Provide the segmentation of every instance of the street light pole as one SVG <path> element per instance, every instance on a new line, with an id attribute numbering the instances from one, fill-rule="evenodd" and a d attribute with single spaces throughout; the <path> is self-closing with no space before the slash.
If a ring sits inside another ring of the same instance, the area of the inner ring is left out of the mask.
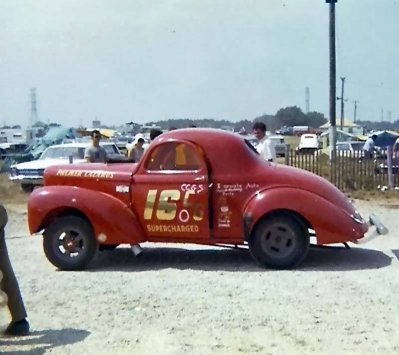
<path id="1" fill-rule="evenodd" d="M 329 104 L 330 126 L 329 132 L 330 150 L 330 157 L 331 161 L 336 161 L 336 62 L 335 39 L 335 4 L 338 0 L 326 0 L 326 3 L 329 3 L 329 49 L 330 79 L 329 84 L 330 88 L 329 93 Z"/>

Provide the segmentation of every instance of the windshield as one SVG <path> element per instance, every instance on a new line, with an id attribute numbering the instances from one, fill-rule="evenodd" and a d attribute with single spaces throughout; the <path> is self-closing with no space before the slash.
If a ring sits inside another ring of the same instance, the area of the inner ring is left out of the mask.
<path id="1" fill-rule="evenodd" d="M 41 160 L 48 159 L 67 159 L 71 156 L 76 159 L 83 159 L 84 157 L 84 148 L 82 147 L 50 147 L 44 152 L 40 158 Z"/>

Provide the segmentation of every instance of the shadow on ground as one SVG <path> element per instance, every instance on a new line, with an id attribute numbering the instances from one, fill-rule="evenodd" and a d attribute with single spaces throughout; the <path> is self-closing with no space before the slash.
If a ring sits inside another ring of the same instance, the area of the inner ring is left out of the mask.
<path id="1" fill-rule="evenodd" d="M 144 248 L 141 256 L 135 258 L 129 248 L 120 247 L 112 251 L 102 251 L 90 265 L 89 271 L 151 271 L 170 268 L 184 270 L 188 269 L 212 271 L 251 271 L 258 272 L 262 270 L 253 260 L 248 250 L 232 249 L 217 249 L 193 250 L 181 248 L 157 247 Z M 335 248 L 311 248 L 307 257 L 298 270 L 307 271 L 346 271 L 382 268 L 391 265 L 391 258 L 383 252 L 377 250 L 358 248 L 348 249 L 337 247 Z"/>
<path id="2" fill-rule="evenodd" d="M 57 347 L 74 344 L 82 341 L 91 333 L 85 330 L 65 328 L 67 329 L 53 330 L 34 331 L 25 337 L 8 337 L 0 338 L 0 347 L 2 355 L 19 354 L 31 354 L 40 355 Z M 10 350 L 2 350 L 5 348 L 10 348 Z"/>

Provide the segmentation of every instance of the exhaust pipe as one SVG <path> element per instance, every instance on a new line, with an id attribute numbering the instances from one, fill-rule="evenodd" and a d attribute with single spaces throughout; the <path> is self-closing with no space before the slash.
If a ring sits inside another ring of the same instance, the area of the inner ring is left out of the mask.
<path id="1" fill-rule="evenodd" d="M 143 250 L 139 244 L 131 244 L 131 248 L 134 255 L 136 257 L 142 254 Z"/>

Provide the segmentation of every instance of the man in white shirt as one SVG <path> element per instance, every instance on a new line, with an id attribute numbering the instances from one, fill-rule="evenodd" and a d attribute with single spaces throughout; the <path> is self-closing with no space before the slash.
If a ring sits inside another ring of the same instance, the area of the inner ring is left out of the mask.
<path id="1" fill-rule="evenodd" d="M 253 126 L 253 132 L 254 136 L 258 139 L 259 142 L 256 148 L 261 157 L 265 160 L 271 162 L 276 160 L 275 148 L 271 141 L 266 135 L 266 125 L 262 122 L 255 122 Z"/>
<path id="2" fill-rule="evenodd" d="M 375 150 L 375 142 L 378 136 L 374 134 L 372 136 L 367 139 L 363 147 L 364 153 L 365 158 L 371 159 L 373 158 L 373 154 Z"/>

